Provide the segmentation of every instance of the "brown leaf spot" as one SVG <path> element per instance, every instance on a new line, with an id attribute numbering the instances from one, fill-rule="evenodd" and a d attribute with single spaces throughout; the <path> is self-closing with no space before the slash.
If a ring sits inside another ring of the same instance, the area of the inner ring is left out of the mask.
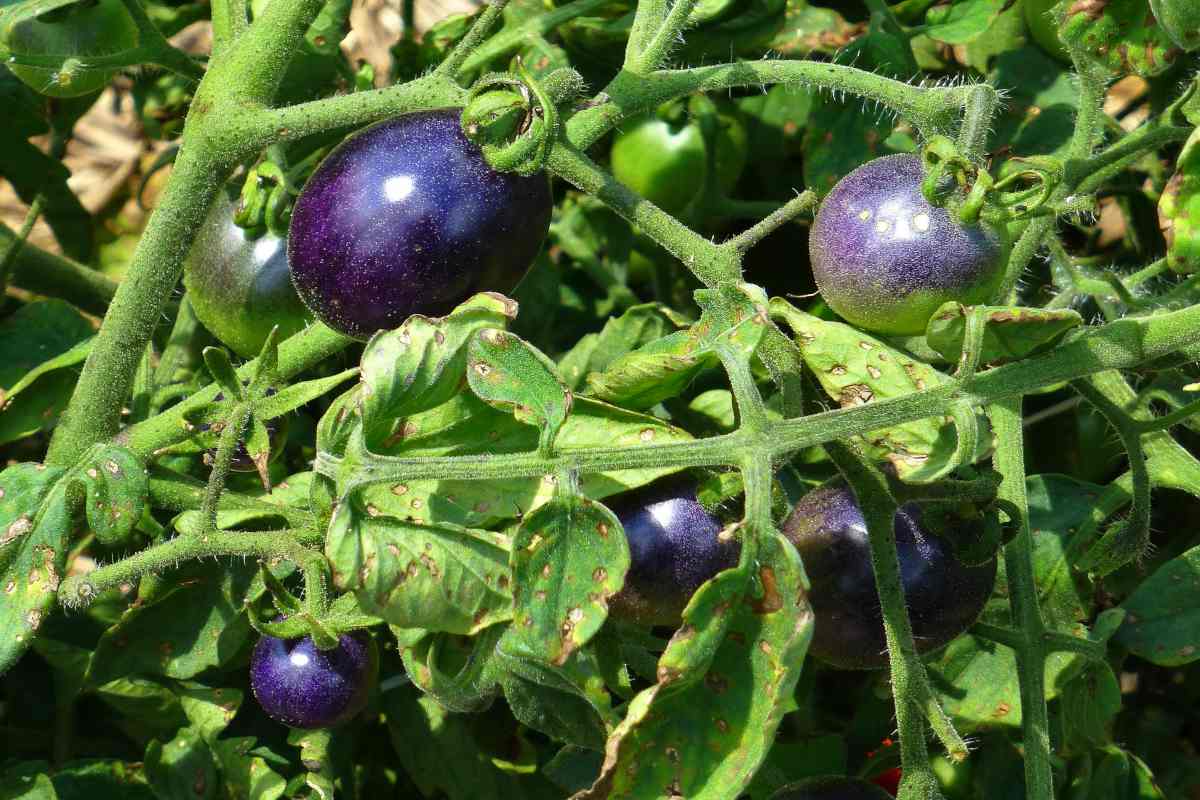
<path id="1" fill-rule="evenodd" d="M 27 515 L 22 515 L 12 522 L 0 537 L 0 546 L 6 545 L 32 530 L 33 526 L 31 518 Z"/>
<path id="2" fill-rule="evenodd" d="M 596 529 L 601 538 L 607 538 L 609 534 L 609 528 L 606 522 L 601 521 L 596 524 Z"/>
<path id="3" fill-rule="evenodd" d="M 783 608 L 783 599 L 778 589 L 776 577 L 773 568 L 764 565 L 760 570 L 760 577 L 763 587 L 763 597 L 750 605 L 755 614 L 766 614 L 773 613 Z"/>
<path id="4" fill-rule="evenodd" d="M 608 576 L 607 570 L 602 565 L 593 571 L 592 577 L 595 582 L 603 582 Z"/>

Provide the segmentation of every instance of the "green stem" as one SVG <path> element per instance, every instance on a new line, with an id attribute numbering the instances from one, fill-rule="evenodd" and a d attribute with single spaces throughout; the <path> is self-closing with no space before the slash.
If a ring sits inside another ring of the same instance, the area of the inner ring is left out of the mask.
<path id="1" fill-rule="evenodd" d="M 477 50 L 491 31 L 495 24 L 500 18 L 507 0 L 490 0 L 477 20 L 473 24 L 465 37 L 457 43 L 451 52 L 438 66 L 435 71 L 440 74 L 451 76 L 456 76 L 469 56 Z"/>
<path id="2" fill-rule="evenodd" d="M 201 509 L 206 496 L 206 484 L 188 476 L 160 467 L 151 467 L 149 483 L 149 498 L 155 508 L 178 512 Z M 320 544 L 323 540 L 323 533 L 316 530 L 316 519 L 305 508 L 275 504 L 226 490 L 220 496 L 218 510 L 251 512 L 262 517 L 274 516 L 283 519 L 289 527 L 301 532 L 298 536 L 302 543 L 312 545 Z"/>
<path id="3" fill-rule="evenodd" d="M 636 51 L 632 37 L 624 58 L 624 69 L 634 74 L 643 74 L 657 69 L 668 57 L 672 48 L 680 42 L 680 35 L 687 25 L 689 17 L 698 0 L 675 0 L 657 28 Z"/>
<path id="4" fill-rule="evenodd" d="M 199 82 L 204 76 L 204 68 L 189 55 L 170 44 L 147 14 L 141 0 L 122 0 L 126 8 L 138 29 L 139 45 L 138 50 L 146 51 L 130 64 L 152 63 L 178 73 Z"/>
<path id="5" fill-rule="evenodd" d="M 36 294 L 61 298 L 85 311 L 100 315 L 104 314 L 119 285 L 103 274 L 68 258 L 48 252 L 32 244 L 26 242 L 15 250 L 11 284 Z M 20 236 L 0 222 L 0 248 L 13 248 Z"/>
<path id="6" fill-rule="evenodd" d="M 41 214 L 45 199 L 44 193 L 38 193 L 29 207 L 21 227 L 13 238 L 7 242 L 0 260 L 0 297 L 5 294 L 11 273 L 17 257 L 23 248 L 33 228 Z"/>
<path id="7" fill-rule="evenodd" d="M 999 100 L 996 90 L 988 84 L 977 84 L 970 87 L 964 107 L 963 123 L 959 130 L 956 143 L 960 152 L 973 163 L 979 166 L 983 165 L 988 137 Z"/>
<path id="8" fill-rule="evenodd" d="M 481 70 L 491 62 L 513 54 L 532 37 L 543 36 L 572 19 L 599 10 L 607 4 L 609 0 L 575 0 L 532 18 L 518 26 L 503 29 L 469 53 L 452 72 L 439 69 L 442 74 L 460 76 L 472 74 Z"/>
<path id="9" fill-rule="evenodd" d="M 1028 505 L 1026 492 L 1021 398 L 1013 397 L 996 403 L 988 408 L 997 444 L 993 459 L 995 468 L 1002 476 L 998 497 L 1012 504 L 1020 513 L 1020 529 L 1004 550 L 1005 572 L 1008 582 L 1013 623 L 1024 637 L 1023 645 L 1015 650 L 1019 676 L 1023 734 L 1026 796 L 1032 800 L 1050 800 L 1054 797 L 1048 714 L 1045 698 L 1044 665 L 1046 652 L 1041 643 L 1045 628 L 1038 602 L 1032 559 L 1032 539 L 1028 524 Z"/>
<path id="10" fill-rule="evenodd" d="M 220 433 L 218 444 L 201 509 L 205 532 L 217 530 L 217 513 L 220 499 L 227 481 L 234 453 L 250 418 L 251 408 L 248 402 L 236 405 Z"/>

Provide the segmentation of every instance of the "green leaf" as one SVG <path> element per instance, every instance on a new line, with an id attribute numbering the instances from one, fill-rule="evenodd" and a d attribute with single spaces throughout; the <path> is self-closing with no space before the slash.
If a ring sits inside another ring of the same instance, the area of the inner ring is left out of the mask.
<path id="1" fill-rule="evenodd" d="M 256 744 L 253 737 L 221 738 L 211 746 L 220 766 L 226 792 L 231 800 L 276 800 L 283 796 L 287 783 L 278 773 L 274 772 L 260 756 L 249 754 Z"/>
<path id="2" fill-rule="evenodd" d="M 612 709 L 612 700 L 605 687 L 598 663 L 589 649 L 575 650 L 563 665 L 551 666 L 523 655 L 524 648 L 511 628 L 497 647 L 495 669 L 509 707 L 516 719 L 556 740 L 597 750 L 602 749 L 609 730 L 617 721 Z"/>
<path id="3" fill-rule="evenodd" d="M 353 497 L 344 499 L 335 512 L 326 539 L 326 553 L 332 565 L 334 585 L 341 591 L 355 591 L 362 609 L 400 627 L 471 634 L 512 617 L 512 601 L 509 588 L 508 543 L 504 536 L 489 531 L 468 529 L 448 523 L 422 524 L 380 515 L 374 507 Z"/>
<path id="4" fill-rule="evenodd" d="M 149 601 L 129 608 L 117 623 L 103 634 L 96 648 L 89 677 L 92 686 L 129 674 L 157 675 L 188 680 L 208 668 L 225 666 L 244 647 L 252 631 L 241 605 L 256 571 L 256 565 L 237 562 L 189 563 L 170 575 L 171 584 Z"/>
<path id="5" fill-rule="evenodd" d="M 800 311 L 784 301 L 777 299 L 772 302 L 772 316 L 785 321 L 792 330 L 806 364 L 828 396 L 844 408 L 890 399 L 949 384 L 952 379 L 928 365 L 844 323 L 827 321 Z M 955 467 L 956 434 L 948 416 L 925 418 L 857 437 L 867 455 L 876 460 L 889 462 L 902 480 L 916 483 L 936 480 Z"/>
<path id="6" fill-rule="evenodd" d="M 0 322 L 0 400 L 3 404 L 0 414 L 0 444 L 16 440 L 53 426 L 71 396 L 77 375 L 58 368 L 57 360 L 94 334 L 94 327 L 80 313 L 64 301 L 53 299 L 26 304 Z M 49 363 L 55 361 L 55 366 L 39 377 L 29 375 Z"/>
<path id="7" fill-rule="evenodd" d="M 1142 582 L 1121 605 L 1128 613 L 1125 622 L 1115 636 L 1115 640 L 1140 657 L 1162 666 L 1180 666 L 1200 659 L 1200 609 L 1196 601 L 1200 588 L 1200 545 L 1168 561 Z"/>
<path id="8" fill-rule="evenodd" d="M 1100 746 L 1111 741 L 1111 725 L 1121 707 L 1121 694 L 1119 681 L 1107 663 L 1090 663 L 1082 672 L 1063 687 L 1060 702 L 1066 731 L 1071 737 L 1087 746 Z"/>
<path id="9" fill-rule="evenodd" d="M 91 336 L 79 342 L 64 352 L 38 365 L 27 372 L 4 392 L 5 403 L 11 402 L 15 396 L 36 383 L 37 379 L 56 370 L 77 366 L 85 361 L 91 350 L 95 337 Z"/>
<path id="10" fill-rule="evenodd" d="M 10 766 L 0 777 L 0 797 L 4 800 L 57 800 L 57 794 L 50 778 L 46 773 L 50 766 L 45 762 L 26 762 Z"/>
<path id="11" fill-rule="evenodd" d="M 365 348 L 360 364 L 362 377 L 361 400 L 363 417 L 373 432 L 394 418 L 409 416 L 442 405 L 462 388 L 467 357 L 466 346 L 475 333 L 484 328 L 501 328 L 516 315 L 515 303 L 499 294 L 486 293 L 475 296 L 459 306 L 448 316 L 436 319 L 414 314 L 396 330 L 377 334 Z"/>
<path id="12" fill-rule="evenodd" d="M 517 516 L 550 498 L 554 486 L 540 478 L 514 478 L 505 480 L 414 480 L 391 484 L 374 484 L 361 488 L 359 496 L 364 506 L 374 506 L 382 515 L 419 522 L 435 521 L 470 527 L 482 527 Z M 429 412 L 397 420 L 388 455 L 429 456 L 514 453 L 532 451 L 538 443 L 538 430 L 516 421 L 513 416 L 493 408 L 468 392 Z M 562 448 L 628 447 L 651 442 L 663 443 L 690 440 L 689 433 L 656 418 L 578 396 L 558 437 L 557 445 Z M 678 470 L 675 466 L 585 474 L 581 479 L 581 491 L 597 500 L 639 486 Z M 357 451 L 349 447 L 345 462 L 353 463 Z"/>
<path id="13" fill-rule="evenodd" d="M 1034 45 L 999 54 L 988 80 L 1007 96 L 1005 107 L 996 117 L 989 143 L 991 149 L 1001 148 L 1023 156 L 1038 155 L 1064 155 L 1074 130 L 1078 98 L 1075 82 L 1070 69 Z M 1017 163 L 1006 161 L 1003 166 L 1009 170 L 1018 167 Z"/>
<path id="14" fill-rule="evenodd" d="M 332 733 L 329 729 L 314 730 L 294 729 L 289 732 L 288 739 L 289 744 L 300 749 L 300 761 L 308 771 L 304 777 L 304 785 L 311 789 L 314 800 L 334 800 L 333 765 L 329 752 Z"/>
<path id="15" fill-rule="evenodd" d="M 1087 578 L 1071 569 L 1067 556 L 1067 551 L 1075 531 L 1088 520 L 1103 487 L 1077 480 L 1067 475 L 1030 475 L 1027 480 L 1029 523 L 1034 545 L 1032 554 L 1039 606 L 1045 619 L 1053 626 L 1065 628 L 1091 618 L 1094 601 L 1094 590 Z M 1004 560 L 1000 559 L 995 597 L 1004 601 L 1000 622 L 1008 622 L 1007 593 Z"/>
<path id="16" fill-rule="evenodd" d="M 988 30 L 994 20 L 1008 4 L 1003 0 L 960 0 L 951 4 L 935 6 L 929 10 L 926 17 L 927 27 L 924 32 L 933 39 L 950 44 L 965 44 L 972 41 Z"/>
<path id="17" fill-rule="evenodd" d="M 85 512 L 89 526 L 101 543 L 114 544 L 123 542 L 142 518 L 148 491 L 147 469 L 140 458 L 130 450 L 116 445 L 105 445 L 82 465 L 83 482 L 86 490 Z"/>
<path id="18" fill-rule="evenodd" d="M 540 441 L 543 447 L 552 446 L 565 420 L 573 402 L 573 395 L 557 375 L 554 363 L 546 356 L 515 335 L 492 327 L 477 332 L 468 345 L 468 381 L 475 394 L 494 407 L 511 410 L 519 421 L 536 426 L 542 430 Z"/>
<path id="19" fill-rule="evenodd" d="M 59 800 L 154 800 L 155 796 L 146 782 L 140 766 L 115 760 L 94 759 L 69 762 L 54 770 L 52 780 Z"/>
<path id="20" fill-rule="evenodd" d="M 95 250 L 95 237 L 92 217 L 68 185 L 70 173 L 63 163 L 45 153 L 31 142 L 4 136 L 5 157 L 0 160 L 0 175 L 8 180 L 23 203 L 29 206 L 40 193 L 43 197 L 43 216 L 51 228 L 65 255 L 85 263 L 91 259 Z M 36 3 L 22 3 L 17 6 L 23 12 Z M 6 22 L 0 22 L 0 30 L 8 30 Z"/>
<path id="21" fill-rule="evenodd" d="M 63 470 L 25 463 L 12 465 L 0 473 L 0 591 L 4 600 L 0 604 L 0 675 L 8 670 L 28 648 L 47 614 L 55 604 L 57 591 L 64 569 L 72 526 L 72 504 L 68 497 L 69 481 L 62 480 Z"/>
<path id="22" fill-rule="evenodd" d="M 600 332 L 585 335 L 559 360 L 558 371 L 570 389 L 578 389 L 589 372 L 603 372 L 614 361 L 639 347 L 673 332 L 687 321 L 670 309 L 658 303 L 648 303 L 630 308 L 618 317 L 608 319 Z"/>
<path id="23" fill-rule="evenodd" d="M 169 739 L 177 729 L 187 724 L 188 720 L 184 713 L 179 699 L 170 688 L 162 683 L 139 677 L 122 677 L 94 688 L 95 695 L 115 713 L 114 718 L 132 738 L 140 739 L 154 737 Z"/>
<path id="24" fill-rule="evenodd" d="M 1113 745 L 1105 748 L 1099 753 L 1090 780 L 1089 790 L 1087 794 L 1088 800 L 1162 800 L 1163 795 L 1156 785 L 1149 769 L 1144 762 L 1132 753 Z"/>
<path id="25" fill-rule="evenodd" d="M 986 321 L 980 363 L 990 365 L 1016 361 L 1054 347 L 1068 331 L 1084 323 L 1078 312 L 1068 309 L 1044 309 L 1013 307 L 985 307 Z M 959 362 L 968 314 L 976 310 L 952 301 L 940 307 L 929 320 L 926 335 L 927 343 L 952 364 Z"/>
<path id="26" fill-rule="evenodd" d="M 469 713 L 481 711 L 490 706 L 497 692 L 492 663 L 497 643 L 507 627 L 503 625 L 495 625 L 470 638 L 454 634 L 421 632 L 418 637 L 410 638 L 393 626 L 400 644 L 400 653 L 406 672 L 415 686 L 431 696 L 444 708 L 455 713 Z"/>
<path id="27" fill-rule="evenodd" d="M 608 599 L 622 588 L 629 565 L 629 549 L 620 523 L 611 511 L 590 499 L 565 492 L 524 517 L 512 543 L 511 564 L 514 582 L 512 639 L 522 652 L 552 664 L 561 665 L 599 630 L 607 616 Z"/>
<path id="28" fill-rule="evenodd" d="M 184 681 L 176 684 L 175 692 L 191 727 L 197 731 L 206 742 L 213 743 L 221 732 L 232 722 L 242 702 L 244 694 L 241 690 L 221 687 L 210 687 L 194 682 Z"/>
<path id="29" fill-rule="evenodd" d="M 158 800 L 176 800 L 180 798 L 194 798 L 204 800 L 218 796 L 218 777 L 213 757 L 206 742 L 196 730 L 190 727 L 180 728 L 174 739 L 165 744 L 153 739 L 146 749 L 144 760 L 146 776 Z"/>
<path id="30" fill-rule="evenodd" d="M 806 599 L 806 581 L 796 552 L 775 532 L 761 543 L 758 562 L 761 596 L 745 596 L 714 579 L 700 589 L 685 612 L 685 625 L 677 632 L 660 661 L 657 684 L 639 693 L 628 705 L 625 718 L 608 741 L 602 774 L 591 788 L 574 796 L 579 800 L 607 797 L 643 797 L 680 796 L 695 800 L 715 800 L 738 796 L 745 790 L 774 741 L 776 729 L 793 692 L 811 635 L 812 615 Z M 720 641 L 710 657 L 702 642 Z M 713 630 L 724 632 L 723 637 L 707 635 Z M 678 666 L 691 665 L 682 673 Z"/>

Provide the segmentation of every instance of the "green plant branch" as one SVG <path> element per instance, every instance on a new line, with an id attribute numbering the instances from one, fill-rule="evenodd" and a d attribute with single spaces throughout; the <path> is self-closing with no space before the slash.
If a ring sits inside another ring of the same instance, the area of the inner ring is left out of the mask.
<path id="1" fill-rule="evenodd" d="M 1020 397 L 1011 397 L 991 405 L 988 409 L 995 435 L 996 447 L 993 457 L 994 467 L 1002 476 L 998 497 L 1010 503 L 1020 512 L 1019 531 L 1004 549 L 1005 573 L 1008 581 L 1012 620 L 1024 640 L 1014 650 L 1018 669 L 1024 746 L 1025 790 L 1030 800 L 1050 800 L 1054 798 L 1048 711 L 1045 699 L 1044 668 L 1046 653 L 1042 638 L 1046 631 L 1039 606 L 1032 560 L 1032 539 L 1028 524 L 1028 506 Z"/>
<path id="2" fill-rule="evenodd" d="M 517 26 L 503 29 L 482 43 L 467 55 L 452 73 L 444 72 L 455 77 L 477 72 L 493 61 L 516 52 L 527 41 L 546 35 L 565 22 L 600 9 L 607 4 L 608 0 L 574 0 L 528 20 Z"/>
<path id="3" fill-rule="evenodd" d="M 205 533 L 217 530 L 217 513 L 221 496 L 228 478 L 234 452 L 251 417 L 251 405 L 243 402 L 236 405 L 220 432 L 218 443 L 203 501 L 200 509 Z"/>
<path id="4" fill-rule="evenodd" d="M 697 4 L 697 0 L 674 0 L 666 14 L 662 16 L 658 13 L 645 15 L 646 29 L 655 22 L 659 22 L 643 41 L 637 40 L 631 35 L 626 51 L 623 68 L 633 74 L 642 74 L 653 71 L 662 65 L 669 56 L 671 49 L 681 41 L 681 34 L 688 25 L 690 15 Z M 647 5 L 656 12 L 660 10 L 661 4 L 652 3 Z"/>
<path id="5" fill-rule="evenodd" d="M 251 512 L 264 517 L 273 516 L 283 519 L 289 527 L 295 530 L 299 541 L 307 545 L 320 545 L 325 535 L 317 529 L 315 517 L 305 508 L 272 503 L 226 490 L 219 499 L 218 510 Z M 155 508 L 178 512 L 200 509 L 206 496 L 206 484 L 191 477 L 154 465 L 150 470 L 149 483 L 149 497 Z"/>
<path id="6" fill-rule="evenodd" d="M 507 0 L 491 0 L 485 4 L 483 12 L 473 24 L 464 38 L 456 44 L 450 53 L 437 67 L 435 73 L 451 76 L 456 76 L 466 59 L 479 48 L 500 18 L 504 8 L 507 4 Z"/>
<path id="7" fill-rule="evenodd" d="M 778 461 L 801 449 L 928 417 L 946 415 L 957 402 L 968 401 L 977 407 L 1008 398 L 1019 397 L 1045 387 L 1108 369 L 1127 369 L 1200 341 L 1200 306 L 1145 318 L 1129 318 L 1089 330 L 1074 340 L 1045 355 L 978 373 L 967 392 L 953 383 L 883 401 L 768 423 L 760 436 L 743 431 L 694 441 L 629 447 L 581 449 L 561 448 L 555 458 L 545 459 L 533 453 L 415 458 L 376 455 L 365 450 L 349 460 L 319 452 L 313 468 L 349 489 L 371 483 L 425 478 L 493 480 L 514 477 L 534 477 L 568 469 L 591 472 L 664 466 L 738 466 L 739 454 L 756 447 L 766 447 Z"/>
<path id="8" fill-rule="evenodd" d="M 999 97 L 994 88 L 986 84 L 977 84 L 969 87 L 963 109 L 964 113 L 963 120 L 956 139 L 957 147 L 963 155 L 975 165 L 982 166 L 984 162 L 987 140 L 999 102 Z"/>
<path id="9" fill-rule="evenodd" d="M 13 267 L 31 232 L 41 214 L 45 199 L 44 193 L 38 193 L 30 205 L 20 228 L 14 236 L 5 243 L 0 258 L 0 296 L 5 295 Z"/>
<path id="10" fill-rule="evenodd" d="M 248 0 L 210 0 L 213 37 L 212 51 L 215 56 L 222 53 L 244 33 L 249 24 L 248 11 Z"/>
<path id="11" fill-rule="evenodd" d="M 204 74 L 204 68 L 188 54 L 173 46 L 149 17 L 141 0 L 121 0 L 137 27 L 140 46 L 137 49 L 146 51 L 145 55 L 130 63 L 137 64 L 146 62 L 153 63 L 197 81 L 201 80 Z"/>
<path id="12" fill-rule="evenodd" d="M 26 241 L 15 253 L 10 278 L 11 284 L 36 294 L 61 298 L 90 313 L 103 315 L 116 292 L 118 284 L 104 274 L 65 257 L 48 252 Z M 11 248 L 19 238 L 18 234 L 0 222 L 0 248 Z"/>

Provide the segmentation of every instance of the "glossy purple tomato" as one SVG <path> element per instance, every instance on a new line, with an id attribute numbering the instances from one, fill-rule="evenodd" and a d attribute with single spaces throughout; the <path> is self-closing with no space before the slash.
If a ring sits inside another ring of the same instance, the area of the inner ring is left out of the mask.
<path id="1" fill-rule="evenodd" d="M 375 124 L 348 139 L 327 156 L 301 191 L 291 218 L 288 251 L 293 281 L 302 300 L 322 322 L 348 335 L 364 338 L 378 330 L 395 328 L 412 314 L 441 315 L 478 291 L 510 292 L 529 269 L 549 228 L 552 200 L 547 177 L 543 173 L 528 177 L 492 171 L 478 148 L 461 133 L 458 108 L 409 113 Z"/>
<path id="2" fill-rule="evenodd" d="M 818 777 L 806 779 L 783 787 L 771 796 L 770 800 L 892 800 L 892 796 L 878 786 L 860 779 L 845 777 Z"/>
<path id="3" fill-rule="evenodd" d="M 877 592 L 864 517 L 849 486 L 839 482 L 817 488 L 800 499 L 785 522 L 782 531 L 798 550 L 811 584 L 809 598 L 815 615 L 815 630 L 809 652 L 822 661 L 845 669 L 874 669 L 888 665 L 880 604 Z M 965 566 L 954 556 L 950 542 L 926 530 L 919 505 L 909 503 L 898 510 L 894 527 L 903 585 L 917 650 L 923 654 L 941 647 L 972 625 L 995 587 L 996 559 L 978 566 Z"/>
<path id="4" fill-rule="evenodd" d="M 372 638 L 362 630 L 341 635 L 337 646 L 330 650 L 320 650 L 310 637 L 288 640 L 264 635 L 254 647 L 250 668 L 251 687 L 259 704 L 272 719 L 294 728 L 312 729 L 333 727 L 349 720 L 363 709 L 378 673 L 378 653 Z"/>
<path id="5" fill-rule="evenodd" d="M 903 154 L 878 158 L 859 167 L 840 180 L 822 202 L 810 232 L 809 245 L 813 276 L 824 300 L 845 320 L 863 329 L 888 334 L 922 334 L 930 317 L 942 303 L 953 300 L 966 304 L 988 303 L 1001 281 L 1007 254 L 1006 233 L 985 223 L 962 226 L 947 209 L 930 205 L 921 193 L 923 170 L 919 156 Z"/>
<path id="6" fill-rule="evenodd" d="M 676 624 L 683 609 L 698 587 L 718 572 L 737 563 L 737 547 L 735 543 L 722 541 L 717 537 L 722 527 L 696 499 L 695 487 L 681 482 L 667 482 L 652 485 L 607 501 L 623 526 L 630 550 L 631 563 L 624 588 L 611 602 L 615 614 L 646 624 Z"/>
<path id="7" fill-rule="evenodd" d="M 222 190 L 202 225 L 185 264 L 184 284 L 197 318 L 217 338 L 244 358 L 256 358 L 273 326 L 279 326 L 279 341 L 302 330 L 312 319 L 299 299 L 291 282 L 286 253 L 287 241 L 268 233 L 254 238 L 234 222 L 236 203 Z"/>

